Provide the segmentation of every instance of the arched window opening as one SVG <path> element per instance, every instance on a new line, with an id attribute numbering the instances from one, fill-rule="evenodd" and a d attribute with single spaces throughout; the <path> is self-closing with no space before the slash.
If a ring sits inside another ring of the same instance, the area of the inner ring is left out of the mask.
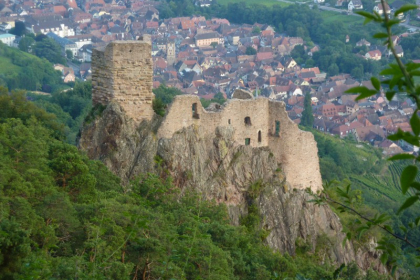
<path id="1" fill-rule="evenodd" d="M 258 141 L 260 144 L 262 140 L 261 139 L 261 131 L 262 130 L 258 131 Z"/>
<path id="2" fill-rule="evenodd" d="M 244 121 L 245 123 L 245 125 L 250 126 L 251 125 L 251 121 L 250 117 L 245 117 Z"/>

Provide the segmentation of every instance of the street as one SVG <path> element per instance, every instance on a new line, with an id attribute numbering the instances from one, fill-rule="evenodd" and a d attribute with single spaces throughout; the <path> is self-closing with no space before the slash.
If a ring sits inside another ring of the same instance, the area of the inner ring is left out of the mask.
<path id="1" fill-rule="evenodd" d="M 70 68 L 71 67 L 74 71 L 75 75 L 78 76 L 80 71 L 80 66 L 76 64 L 75 64 L 69 60 L 67 60 L 67 62 Z"/>

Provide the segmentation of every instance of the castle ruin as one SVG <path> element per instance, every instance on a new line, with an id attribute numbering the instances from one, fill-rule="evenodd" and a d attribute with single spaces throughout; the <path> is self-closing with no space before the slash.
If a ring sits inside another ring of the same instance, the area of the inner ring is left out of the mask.
<path id="1" fill-rule="evenodd" d="M 157 132 L 158 138 L 172 138 L 177 131 L 190 126 L 200 126 L 205 129 L 206 134 L 200 137 L 210 137 L 216 133 L 218 126 L 229 126 L 234 129 L 234 140 L 239 145 L 248 145 L 255 148 L 268 147 L 286 175 L 287 180 L 293 188 L 300 189 L 310 188 L 314 191 L 320 190 L 322 186 L 316 143 L 312 134 L 308 132 L 301 131 L 296 124 L 289 119 L 283 102 L 274 101 L 263 97 L 255 99 L 244 91 L 238 90 L 221 110 L 205 110 L 200 103 L 199 97 L 191 95 L 176 96 L 169 108 Z M 106 105 L 113 100 L 119 103 L 126 113 L 130 117 L 137 123 L 143 120 L 151 120 L 154 115 L 152 104 L 154 96 L 152 92 L 152 79 L 153 73 L 150 43 L 142 41 L 116 41 L 109 44 L 103 49 L 94 50 L 92 62 L 92 94 L 93 104 L 99 104 Z"/>
<path id="2" fill-rule="evenodd" d="M 93 50 L 92 59 L 92 100 L 94 106 L 98 104 L 106 105 L 112 100 L 117 101 L 124 109 L 127 115 L 137 121 L 144 119 L 150 120 L 154 114 L 152 107 L 152 103 L 154 96 L 152 91 L 153 77 L 153 64 L 151 56 L 151 43 L 146 40 L 144 41 L 115 41 L 110 43 L 105 47 Z"/>

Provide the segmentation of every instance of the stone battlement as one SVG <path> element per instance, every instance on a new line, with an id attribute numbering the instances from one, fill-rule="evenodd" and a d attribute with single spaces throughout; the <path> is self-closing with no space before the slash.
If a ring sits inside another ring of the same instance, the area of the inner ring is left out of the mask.
<path id="1" fill-rule="evenodd" d="M 94 49 L 92 56 L 92 97 L 93 105 L 99 104 L 106 105 L 113 99 L 120 104 L 128 115 L 136 121 L 144 119 L 150 120 L 153 116 L 152 102 L 155 96 L 152 91 L 153 75 L 153 64 L 151 56 L 151 43 L 144 41 L 115 41 L 110 43 L 105 47 Z"/>

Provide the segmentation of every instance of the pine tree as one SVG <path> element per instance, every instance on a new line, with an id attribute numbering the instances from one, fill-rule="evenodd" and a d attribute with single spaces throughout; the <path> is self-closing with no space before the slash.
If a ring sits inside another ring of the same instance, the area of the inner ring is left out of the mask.
<path id="1" fill-rule="evenodd" d="M 302 113 L 301 122 L 300 124 L 307 127 L 312 127 L 313 125 L 314 119 L 312 111 L 311 101 L 311 97 L 309 93 L 308 92 L 305 96 L 304 105 L 304 109 Z"/>

